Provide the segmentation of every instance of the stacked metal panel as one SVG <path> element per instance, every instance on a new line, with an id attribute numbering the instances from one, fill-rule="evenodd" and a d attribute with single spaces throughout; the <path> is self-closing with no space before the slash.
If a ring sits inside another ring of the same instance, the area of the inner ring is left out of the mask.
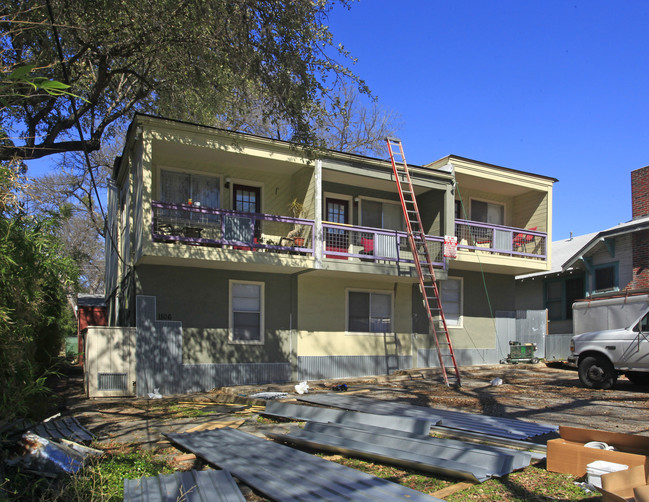
<path id="1" fill-rule="evenodd" d="M 246 502 L 235 481 L 227 471 L 206 470 L 208 471 L 199 471 L 177 472 L 172 474 L 136 479 L 124 479 L 124 502 L 130 502 L 202 502 L 206 501 L 219 502 Z"/>
<path id="2" fill-rule="evenodd" d="M 354 423 L 372 426 L 388 428 L 423 436 L 429 436 L 431 425 L 440 423 L 442 419 L 431 420 L 431 418 L 415 418 L 383 415 L 309 406 L 278 402 L 267 402 L 264 415 L 327 423 L 342 423 L 349 424 Z"/>
<path id="3" fill-rule="evenodd" d="M 378 461 L 478 482 L 482 482 L 493 477 L 498 477 L 506 475 L 517 469 L 521 469 L 529 465 L 531 457 L 529 453 L 482 445 L 466 443 L 461 441 L 426 437 L 406 437 L 394 434 L 391 429 L 368 428 L 358 424 L 349 425 L 308 422 L 303 429 L 297 429 L 288 434 L 266 434 L 271 438 L 286 443 L 367 458 L 373 461 Z"/>
<path id="4" fill-rule="evenodd" d="M 88 442 L 93 440 L 94 436 L 85 428 L 81 425 L 75 417 L 65 417 L 44 422 L 30 428 L 32 432 L 44 438 L 57 439 L 67 439 L 82 442 Z"/>
<path id="5" fill-rule="evenodd" d="M 369 398 L 364 396 L 327 393 L 298 396 L 298 400 L 323 405 L 376 414 L 402 416 L 416 418 L 441 419 L 441 426 L 453 429 L 463 430 L 519 440 L 556 432 L 559 428 L 553 425 L 533 423 L 520 420 L 489 416 L 417 406 Z"/>
<path id="6" fill-rule="evenodd" d="M 319 457 L 236 430 L 227 428 L 193 433 L 165 435 L 172 441 L 212 464 L 227 470 L 234 476 L 274 500 L 279 501 L 328 500 L 339 501 L 367 501 L 406 500 L 410 502 L 441 500 L 417 491 L 323 459 Z"/>

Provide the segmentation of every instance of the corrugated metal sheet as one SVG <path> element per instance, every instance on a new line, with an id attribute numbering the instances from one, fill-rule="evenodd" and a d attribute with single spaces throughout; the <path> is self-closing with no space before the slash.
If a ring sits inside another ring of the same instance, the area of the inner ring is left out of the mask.
<path id="1" fill-rule="evenodd" d="M 240 363 L 236 364 L 183 364 L 183 392 L 205 392 L 221 386 L 250 385 L 265 383 L 283 383 L 291 381 L 291 363 Z"/>
<path id="2" fill-rule="evenodd" d="M 308 422 L 303 430 L 296 430 L 287 435 L 279 434 L 267 434 L 268 436 L 280 441 L 318 448 L 345 454 L 351 454 L 415 469 L 482 482 L 494 476 L 499 477 L 528 466 L 531 458 L 530 453 L 510 451 L 500 448 L 471 444 L 460 441 L 434 438 L 409 438 L 391 435 L 386 429 L 382 431 L 372 430 L 368 431 L 339 424 L 328 424 Z"/>
<path id="3" fill-rule="evenodd" d="M 435 420 L 405 417 L 399 417 L 325 408 L 278 402 L 270 402 L 266 404 L 266 409 L 264 414 L 302 420 L 307 420 L 324 423 L 342 423 L 349 424 L 354 423 L 368 425 L 407 432 L 411 434 L 428 436 L 432 423 L 438 424 L 442 419 Z"/>
<path id="4" fill-rule="evenodd" d="M 42 437 L 49 439 L 67 439 L 79 442 L 88 442 L 93 440 L 94 436 L 85 428 L 81 425 L 75 417 L 65 417 L 44 422 L 29 428 L 32 432 Z"/>
<path id="5" fill-rule="evenodd" d="M 166 434 L 168 438 L 214 465 L 226 469 L 242 481 L 276 501 L 336 500 L 367 501 L 406 500 L 412 502 L 441 500 L 417 491 L 323 459 L 295 449 L 262 439 L 240 431 L 226 428 L 185 434 Z"/>
<path id="6" fill-rule="evenodd" d="M 546 352 L 545 358 L 549 361 L 565 361 L 570 354 L 570 341 L 573 335 L 571 332 L 567 334 L 549 334 L 546 338 Z"/>
<path id="7" fill-rule="evenodd" d="M 527 422 L 520 420 L 489 416 L 410 405 L 399 403 L 379 400 L 357 395 L 353 396 L 327 393 L 298 396 L 298 400 L 318 404 L 371 413 L 424 418 L 435 417 L 442 417 L 441 426 L 454 429 L 464 430 L 520 440 L 558 431 L 557 426 Z"/>
<path id="8" fill-rule="evenodd" d="M 178 321 L 156 321 L 156 297 L 139 295 L 136 300 L 136 327 L 137 331 L 136 342 L 136 391 L 138 396 L 143 397 L 157 388 L 162 395 L 166 395 L 181 392 L 182 380 L 182 324 Z"/>
<path id="9" fill-rule="evenodd" d="M 497 349 L 455 349 L 456 360 L 459 366 L 466 366 L 490 364 L 497 364 L 501 360 L 498 356 Z M 417 349 L 417 363 L 419 368 L 435 368 L 439 367 L 439 360 L 436 349 Z"/>
<path id="10" fill-rule="evenodd" d="M 246 502 L 232 476 L 226 471 L 208 470 L 200 471 L 176 472 L 172 474 L 136 479 L 124 479 L 124 502 L 130 502 L 203 502 L 207 501 L 220 502 Z"/>
<path id="11" fill-rule="evenodd" d="M 375 375 L 383 375 L 398 369 L 412 369 L 412 356 L 397 356 L 384 355 L 382 356 L 298 356 L 298 380 L 315 380 L 329 378 L 342 378 L 361 377 Z"/>

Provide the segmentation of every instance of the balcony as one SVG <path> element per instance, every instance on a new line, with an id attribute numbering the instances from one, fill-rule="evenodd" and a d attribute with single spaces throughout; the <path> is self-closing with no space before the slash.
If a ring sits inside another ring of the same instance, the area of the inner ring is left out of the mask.
<path id="1" fill-rule="evenodd" d="M 314 242 L 315 224 L 313 220 L 256 213 L 248 213 L 183 204 L 173 204 L 153 201 L 152 240 L 159 243 L 182 243 L 188 245 L 230 249 L 232 250 L 301 255 L 316 257 L 319 252 L 322 259 L 346 261 L 350 263 L 410 264 L 415 262 L 409 248 L 406 232 L 325 222 L 322 223 L 322 243 Z M 444 238 L 437 236 L 427 236 L 427 243 L 434 267 L 444 268 L 443 246 Z"/>
<path id="2" fill-rule="evenodd" d="M 547 234 L 536 230 L 536 228 L 524 229 L 457 219 L 455 227 L 458 244 L 458 250 L 464 250 L 483 253 L 541 260 L 546 261 L 546 246 Z"/>

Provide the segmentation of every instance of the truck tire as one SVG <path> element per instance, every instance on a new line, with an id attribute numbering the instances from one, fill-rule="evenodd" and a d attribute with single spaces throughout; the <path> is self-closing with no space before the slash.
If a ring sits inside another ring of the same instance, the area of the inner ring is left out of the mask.
<path id="1" fill-rule="evenodd" d="M 625 375 L 632 383 L 636 385 L 640 385 L 644 386 L 649 385 L 649 372 L 630 371 L 625 373 Z"/>
<path id="2" fill-rule="evenodd" d="M 595 355 L 591 355 L 583 358 L 579 363 L 578 370 L 579 378 L 583 385 L 589 388 L 596 389 L 610 389 L 615 383 L 617 379 L 617 373 L 610 361 L 603 356 Z"/>

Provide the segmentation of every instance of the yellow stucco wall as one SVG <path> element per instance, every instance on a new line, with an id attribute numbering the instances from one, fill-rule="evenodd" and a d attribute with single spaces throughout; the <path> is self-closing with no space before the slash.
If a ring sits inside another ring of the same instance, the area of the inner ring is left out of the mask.
<path id="1" fill-rule="evenodd" d="M 395 293 L 395 282 L 330 278 L 306 274 L 299 278 L 298 311 L 299 324 L 297 352 L 299 356 L 356 355 L 385 355 L 387 351 L 393 350 L 394 345 L 386 345 L 394 342 L 394 336 L 398 337 L 400 355 L 409 355 L 411 350 L 410 346 L 411 334 L 411 283 L 402 282 L 397 284 Z M 386 336 L 380 334 L 350 333 L 346 332 L 346 306 L 348 290 L 381 292 L 393 295 L 393 333 Z"/>

